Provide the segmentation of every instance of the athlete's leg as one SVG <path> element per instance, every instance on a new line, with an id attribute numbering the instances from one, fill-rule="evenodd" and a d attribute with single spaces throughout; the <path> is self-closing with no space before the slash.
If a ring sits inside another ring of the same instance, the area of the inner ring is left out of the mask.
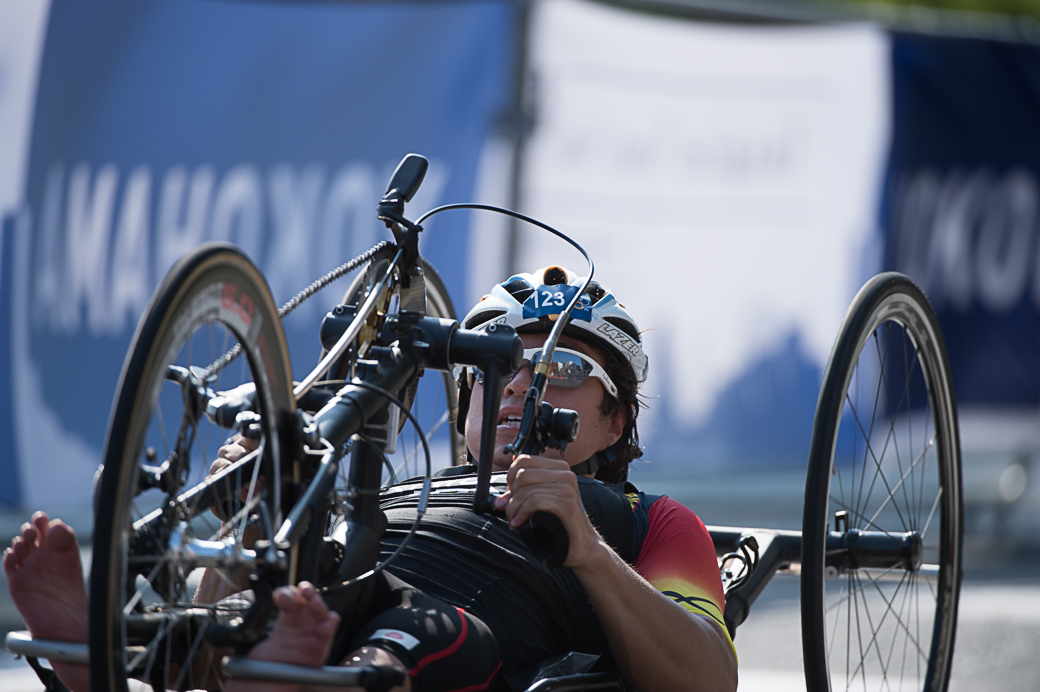
<path id="1" fill-rule="evenodd" d="M 488 627 L 480 618 L 416 589 L 389 574 L 382 573 L 376 589 L 376 600 L 383 608 L 355 634 L 353 645 L 356 651 L 344 660 L 344 665 L 364 665 L 364 656 L 377 657 L 385 654 L 408 672 L 411 686 L 420 690 L 461 689 L 476 691 L 493 689 L 502 666 L 497 640 Z"/>
<path id="2" fill-rule="evenodd" d="M 36 512 L 4 552 L 3 565 L 12 599 L 34 638 L 86 644 L 88 632 L 88 600 L 83 576 L 78 542 L 74 530 L 58 519 L 51 521 L 44 512 Z M 90 686 L 88 666 L 51 661 L 52 667 L 65 685 L 74 692 L 88 692 Z"/>

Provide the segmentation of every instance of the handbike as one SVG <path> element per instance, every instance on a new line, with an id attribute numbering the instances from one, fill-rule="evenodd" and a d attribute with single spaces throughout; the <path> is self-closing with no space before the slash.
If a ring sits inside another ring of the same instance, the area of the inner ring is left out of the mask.
<path id="1" fill-rule="evenodd" d="M 307 668 L 245 661 L 238 656 L 267 633 L 274 587 L 306 580 L 322 586 L 329 605 L 346 613 L 364 594 L 365 579 L 378 565 L 381 531 L 378 496 L 384 477 L 410 476 L 421 459 L 428 467 L 422 493 L 429 493 L 429 442 L 411 408 L 435 402 L 426 428 L 443 426 L 455 405 L 450 370 L 456 365 L 479 366 L 489 378 L 485 411 L 498 411 L 496 379 L 520 366 L 520 340 L 508 329 L 469 332 L 459 328 L 443 284 L 418 253 L 419 224 L 406 221 L 402 210 L 421 181 L 426 161 L 409 156 L 398 168 L 377 210 L 395 237 L 349 265 L 369 264 L 321 326 L 322 362 L 299 383 L 293 381 L 280 316 L 261 273 L 233 246 L 205 245 L 179 261 L 158 289 L 139 326 L 118 387 L 97 495 L 91 588 L 89 657 L 93 689 L 123 691 L 136 679 L 156 689 L 216 689 L 225 675 L 385 689 L 400 678 L 400 670 L 372 668 Z M 935 317 L 920 291 L 907 278 L 886 273 L 860 291 L 841 328 L 824 379 L 812 437 L 802 533 L 710 526 L 727 586 L 725 621 L 733 634 L 777 569 L 801 567 L 805 676 L 810 690 L 891 687 L 942 691 L 948 682 L 960 580 L 961 515 L 959 442 L 948 365 Z M 624 689 L 615 676 L 540 681 L 537 690 Z M 478 462 L 476 511 L 489 511 L 490 435 L 484 434 Z M 252 451 L 213 476 L 206 475 L 219 447 L 237 435 Z M 553 412 L 534 407 L 524 422 L 550 442 L 566 443 L 567 428 L 545 430 Z M 86 650 L 57 652 L 46 643 L 17 637 L 13 647 L 29 655 L 86 658 Z M 547 522 L 530 534 L 547 561 L 559 547 L 558 528 Z M 452 432 L 445 443 L 455 464 L 464 458 L 464 443 Z M 326 535 L 333 515 L 345 516 L 346 541 Z M 401 415 L 417 423 L 410 448 Z"/>

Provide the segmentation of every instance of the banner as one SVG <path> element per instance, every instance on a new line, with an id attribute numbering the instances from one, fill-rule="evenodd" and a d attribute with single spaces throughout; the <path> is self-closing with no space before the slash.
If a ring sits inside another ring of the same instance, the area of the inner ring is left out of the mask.
<path id="1" fill-rule="evenodd" d="M 537 4 L 530 53 L 536 97 L 536 126 L 526 156 L 523 196 L 526 211 L 576 238 L 596 261 L 596 280 L 613 289 L 639 323 L 650 362 L 639 429 L 651 465 L 635 464 L 642 478 L 658 473 L 689 478 L 709 469 L 804 469 L 822 373 L 843 315 L 856 290 L 879 265 L 877 213 L 888 128 L 888 47 L 886 34 L 876 26 L 754 26 L 701 22 L 648 15 L 579 0 L 556 0 Z M 560 263 L 582 274 L 588 272 L 582 256 L 534 230 L 521 236 L 518 270 Z"/>
<path id="2" fill-rule="evenodd" d="M 1015 446 L 1037 446 L 1040 397 L 1040 139 L 1040 49 L 1032 45 L 973 39 L 956 39 L 897 34 L 892 39 L 893 89 L 893 139 L 882 214 L 886 232 L 886 264 L 918 281 L 936 309 L 946 339 L 966 447 L 978 446 L 973 419 L 997 408 L 1005 426 L 983 425 L 978 432 L 1000 429 L 999 437 L 981 446 L 1020 452 Z M 1011 418 L 1022 421 L 1017 432 L 1006 428 Z"/>
<path id="3" fill-rule="evenodd" d="M 0 401 L 0 417 L 14 429 L 16 459 L 0 459 L 2 473 L 19 475 L 18 492 L 0 498 L 11 504 L 54 507 L 89 502 L 91 478 L 99 460 L 115 386 L 132 332 L 154 287 L 179 256 L 202 241 L 220 238 L 240 245 L 265 273 L 279 306 L 314 279 L 388 237 L 374 210 L 396 163 L 408 152 L 423 153 L 432 162 L 427 178 L 409 209 L 415 214 L 443 202 L 472 200 L 478 160 L 492 124 L 508 104 L 513 8 L 506 1 L 307 3 L 176 0 L 79 3 L 61 0 L 52 6 L 41 69 L 23 213 L 6 227 L 2 274 L 12 305 L 0 315 L 0 335 L 10 335 L 10 401 Z M 422 248 L 455 295 L 465 292 L 463 262 L 468 231 L 465 218 L 433 221 L 425 231 Z M 346 284 L 327 289 L 285 321 L 295 372 L 305 372 L 317 361 L 319 319 L 341 296 Z"/>

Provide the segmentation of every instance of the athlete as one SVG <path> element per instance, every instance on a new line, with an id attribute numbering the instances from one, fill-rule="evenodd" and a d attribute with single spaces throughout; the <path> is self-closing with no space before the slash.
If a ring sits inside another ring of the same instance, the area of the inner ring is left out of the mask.
<path id="1" fill-rule="evenodd" d="M 249 653 L 250 658 L 314 665 L 329 661 L 352 665 L 393 664 L 410 672 L 402 690 L 525 689 L 545 661 L 574 651 L 599 657 L 595 669 L 615 670 L 641 690 L 733 690 L 736 686 L 736 658 L 722 619 L 723 594 L 712 541 L 693 512 L 664 496 L 647 496 L 626 483 L 629 463 L 640 456 L 636 420 L 640 406 L 637 390 L 646 377 L 647 363 L 636 323 L 611 293 L 592 283 L 557 347 L 544 400 L 580 413 L 580 434 L 564 453 L 548 449 L 543 455 L 510 457 L 503 448 L 515 439 L 532 368 L 550 326 L 582 280 L 562 268 L 554 267 L 512 277 L 479 302 L 462 322 L 470 330 L 501 322 L 516 328 L 525 344 L 525 362 L 504 386 L 497 423 L 493 485 L 500 493 L 495 503 L 505 520 L 472 513 L 472 476 L 458 475 L 437 481 L 420 532 L 399 559 L 375 578 L 363 612 L 335 613 L 308 584 L 280 589 L 274 598 L 280 611 L 271 635 Z M 14 600 L 34 637 L 84 642 L 86 598 L 81 579 L 73 579 L 79 555 L 69 528 L 37 514 L 4 555 L 4 564 Z M 571 541 L 564 569 L 548 570 L 532 556 L 515 530 L 539 509 L 560 517 Z M 483 373 L 466 368 L 459 372 L 460 398 L 459 424 L 471 452 L 479 448 L 483 397 Z M 381 503 L 389 522 L 383 554 L 392 550 L 414 520 L 416 493 L 406 484 L 389 489 Z M 62 665 L 57 672 L 75 692 L 84 688 L 85 667 Z M 75 612 L 75 627 L 57 628 L 48 600 Z M 287 686 L 228 681 L 225 690 L 290 690 Z M 240 445 L 228 445 L 213 468 L 232 462 L 247 451 Z M 211 593 L 201 601 L 211 602 L 225 594 Z"/>

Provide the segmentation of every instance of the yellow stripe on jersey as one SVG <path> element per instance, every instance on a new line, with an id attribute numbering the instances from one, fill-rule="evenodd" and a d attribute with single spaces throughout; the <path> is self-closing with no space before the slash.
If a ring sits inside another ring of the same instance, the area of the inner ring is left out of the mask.
<path id="1" fill-rule="evenodd" d="M 662 578 L 650 582 L 657 590 L 692 613 L 708 617 L 719 626 L 736 655 L 736 650 L 724 620 L 721 608 L 711 599 L 708 594 L 685 580 L 673 578 Z"/>
<path id="2" fill-rule="evenodd" d="M 709 616 L 724 628 L 723 614 L 718 604 L 708 597 L 708 594 L 685 580 L 673 578 L 663 578 L 650 582 L 654 587 L 691 612 Z"/>

